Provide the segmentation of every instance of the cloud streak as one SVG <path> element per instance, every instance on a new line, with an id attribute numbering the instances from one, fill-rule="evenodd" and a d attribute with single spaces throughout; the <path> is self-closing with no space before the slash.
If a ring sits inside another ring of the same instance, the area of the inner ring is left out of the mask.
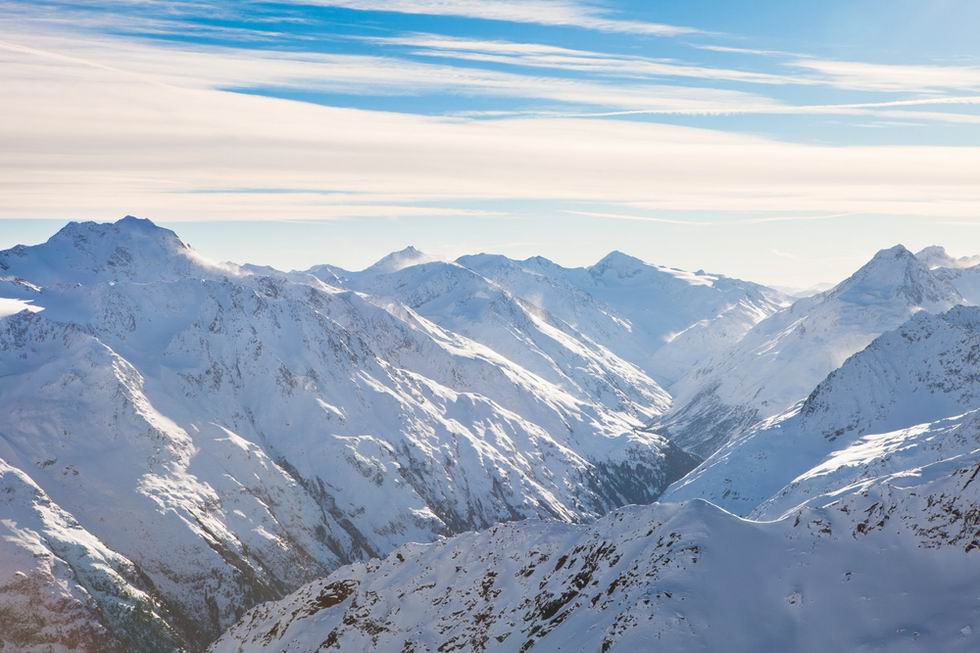
<path id="1" fill-rule="evenodd" d="M 697 29 L 689 27 L 620 19 L 598 4 L 572 0 L 302 0 L 286 0 L 294 4 L 325 6 L 356 10 L 459 17 L 463 18 L 568 27 L 573 27 L 617 33 L 624 33 L 668 37 L 701 33 Z"/>
<path id="2" fill-rule="evenodd" d="M 801 58 L 793 62 L 793 66 L 819 74 L 838 87 L 869 91 L 898 92 L 927 92 L 952 91 L 960 93 L 980 90 L 980 66 L 970 66 L 886 64 Z"/>
<path id="3" fill-rule="evenodd" d="M 950 219 L 976 219 L 980 202 L 979 147 L 817 146 L 717 131 L 613 118 L 628 115 L 728 115 L 737 113 L 865 116 L 901 112 L 941 119 L 954 112 L 914 111 L 917 107 L 976 105 L 980 96 L 930 96 L 871 102 L 792 106 L 763 95 L 736 90 L 665 84 L 612 84 L 590 78 L 550 77 L 369 55 L 251 50 L 148 42 L 65 31 L 0 35 L 0 83 L 4 92 L 0 140 L 0 217 L 114 216 L 136 211 L 164 219 L 333 219 L 362 216 L 411 217 L 421 215 L 484 217 L 469 206 L 478 201 L 531 200 L 609 205 L 591 217 L 701 226 L 712 223 L 631 214 L 627 211 L 779 212 L 779 216 L 743 222 L 836 219 L 850 213 L 941 216 Z M 556 105 L 561 111 L 536 111 L 533 118 L 503 114 L 495 120 L 414 115 L 326 106 L 232 91 L 255 89 L 294 89 L 331 94 L 395 94 L 450 93 L 465 97 L 505 97 Z M 523 58 L 541 64 L 551 56 L 557 65 L 608 66 L 607 55 L 542 45 L 448 39 L 428 35 L 406 37 L 390 45 Z M 667 64 L 640 58 L 626 58 L 634 65 Z M 268 190 L 290 188 L 310 191 L 285 193 Z"/>
<path id="4" fill-rule="evenodd" d="M 639 78 L 666 77 L 730 81 L 757 84 L 815 84 L 820 82 L 798 76 L 780 75 L 724 68 L 697 66 L 637 56 L 622 56 L 543 44 L 457 38 L 434 34 L 410 34 L 393 37 L 370 37 L 363 39 L 377 44 L 411 48 L 413 55 L 439 57 L 517 66 L 593 73 L 622 78 Z"/>

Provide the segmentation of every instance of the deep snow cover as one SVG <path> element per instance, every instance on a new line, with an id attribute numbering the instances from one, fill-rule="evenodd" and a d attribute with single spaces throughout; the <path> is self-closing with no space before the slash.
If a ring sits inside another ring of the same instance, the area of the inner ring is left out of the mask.
<path id="1" fill-rule="evenodd" d="M 404 546 L 382 560 L 346 567 L 282 600 L 256 607 L 210 648 L 215 653 L 330 651 L 615 651 L 660 650 L 753 651 L 974 651 L 980 644 L 980 571 L 975 557 L 980 554 L 980 308 L 957 307 L 941 315 L 918 314 L 899 329 L 885 334 L 829 376 L 797 410 L 724 449 L 665 494 L 666 503 L 622 509 L 587 526 L 534 522 L 508 524 L 434 544 Z M 878 430 L 939 415 L 950 417 L 878 434 Z M 753 513 L 751 520 L 737 517 L 714 503 Z"/>
<path id="2" fill-rule="evenodd" d="M 128 217 L 115 224 L 73 223 L 40 246 L 16 248 L 0 254 L 5 294 L 44 310 L 20 312 L 0 320 L 0 455 L 6 470 L 38 485 L 52 504 L 135 572 L 120 577 L 126 594 L 147 596 L 153 615 L 119 625 L 111 619 L 118 592 L 95 591 L 108 581 L 59 555 L 73 574 L 43 576 L 88 599 L 73 629 L 112 628 L 123 649 L 132 647 L 154 629 L 172 629 L 178 643 L 197 650 L 257 602 L 278 597 L 341 564 L 386 553 L 401 544 L 529 517 L 584 521 L 628 503 L 653 501 L 667 484 L 692 467 L 695 460 L 658 435 L 640 430 L 646 418 L 666 408 L 666 394 L 636 368 L 611 355 L 594 353 L 523 311 L 516 314 L 529 339 L 540 339 L 562 363 L 533 370 L 465 336 L 446 330 L 404 304 L 329 286 L 307 275 L 301 280 L 206 262 L 171 232 Z M 36 538 L 51 550 L 58 533 L 28 527 L 27 516 L 12 520 L 13 539 Z M 593 366 L 609 380 L 561 374 L 578 366 Z M 42 620 L 35 630 L 39 647 L 50 624 Z M 16 598 L 9 608 L 25 619 L 22 599 Z M 30 501 L 17 510 L 31 516 Z"/>
<path id="3" fill-rule="evenodd" d="M 696 367 L 670 388 L 675 404 L 657 428 L 685 448 L 705 457 L 761 420 L 779 414 L 805 397 L 824 377 L 883 332 L 895 328 L 920 311 L 940 312 L 965 301 L 958 291 L 943 278 L 931 271 L 902 245 L 878 252 L 866 265 L 829 291 L 805 298 L 759 322 L 736 345 Z"/>
<path id="4" fill-rule="evenodd" d="M 801 509 L 773 523 L 746 521 L 703 501 L 624 508 L 588 526 L 533 522 L 505 525 L 431 545 L 407 545 L 382 560 L 346 567 L 282 600 L 255 608 L 210 648 L 215 653 L 337 651 L 511 651 L 814 651 L 974 651 L 980 644 L 977 621 L 980 610 L 978 549 L 980 483 L 974 483 L 980 464 L 975 454 L 842 493 L 826 507 Z"/>
<path id="5" fill-rule="evenodd" d="M 440 262 L 409 246 L 358 272 L 324 264 L 301 272 L 209 261 L 151 221 L 128 217 L 112 224 L 71 223 L 42 245 L 0 251 L 0 644 L 17 651 L 201 651 L 230 626 L 214 650 L 609 650 L 645 648 L 728 650 L 975 650 L 977 622 L 977 522 L 975 473 L 980 445 L 980 309 L 976 309 L 976 266 L 931 247 L 915 256 L 900 246 L 884 250 L 841 285 L 791 304 L 779 291 L 720 275 L 663 268 L 615 251 L 588 268 L 566 268 L 540 257 L 517 261 L 487 253 Z"/>
<path id="6" fill-rule="evenodd" d="M 791 508 L 822 489 L 818 481 L 834 486 L 846 475 L 829 473 L 850 456 L 859 456 L 848 466 L 851 471 L 870 454 L 885 455 L 898 441 L 906 459 L 916 451 L 928 460 L 907 462 L 909 467 L 918 467 L 939 454 L 931 449 L 911 446 L 917 440 L 932 441 L 950 456 L 980 447 L 973 410 L 980 409 L 980 307 L 959 306 L 939 315 L 920 313 L 897 329 L 881 335 L 818 385 L 804 402 L 725 445 L 690 474 L 670 488 L 663 498 L 674 501 L 700 497 L 738 514 L 748 515 L 775 494 L 780 493 L 759 516 L 777 516 L 781 509 Z M 943 418 L 957 418 L 955 428 Z M 825 460 L 833 456 L 838 463 Z"/>

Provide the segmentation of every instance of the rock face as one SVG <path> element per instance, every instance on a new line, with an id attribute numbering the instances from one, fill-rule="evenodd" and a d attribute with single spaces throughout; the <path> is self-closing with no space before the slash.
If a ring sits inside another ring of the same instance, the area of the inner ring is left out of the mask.
<path id="1" fill-rule="evenodd" d="M 693 370 L 670 389 L 675 401 L 669 414 L 656 425 L 684 449 L 706 456 L 763 419 L 775 416 L 806 397 L 823 378 L 883 332 L 895 328 L 920 311 L 939 312 L 966 301 L 948 281 L 934 273 L 901 245 L 878 252 L 871 261 L 830 291 L 797 301 L 789 308 L 772 315 L 753 327 L 734 347 Z"/>
<path id="2" fill-rule="evenodd" d="M 214 653 L 337 651 L 605 651 L 672 650 L 743 651 L 776 650 L 814 651 L 863 649 L 897 651 L 973 651 L 980 643 L 975 621 L 980 597 L 964 589 L 980 583 L 978 484 L 973 482 L 980 463 L 976 457 L 920 469 L 917 475 L 879 481 L 841 494 L 827 506 L 802 508 L 776 522 L 746 522 L 703 501 L 624 508 L 588 526 L 528 522 L 504 525 L 435 544 L 403 546 L 383 560 L 346 567 L 281 600 L 255 608 L 211 647 Z"/>
<path id="3" fill-rule="evenodd" d="M 564 268 L 540 257 L 519 261 L 484 254 L 441 263 L 410 247 L 356 273 L 325 264 L 302 272 L 208 262 L 166 230 L 131 216 L 113 224 L 71 223 L 42 245 L 0 251 L 0 640 L 9 650 L 202 651 L 230 626 L 214 650 L 565 650 L 708 649 L 847 650 L 870 645 L 889 650 L 976 650 L 976 605 L 954 591 L 975 582 L 976 521 L 974 472 L 980 448 L 980 309 L 961 307 L 975 268 L 927 265 L 900 246 L 883 251 L 842 285 L 787 307 L 781 293 L 735 279 L 650 265 L 616 251 L 589 268 Z M 621 508 L 656 501 L 667 487 L 672 504 Z M 756 519 L 744 521 L 699 499 Z M 907 580 L 886 572 L 909 569 Z"/>
<path id="4" fill-rule="evenodd" d="M 665 493 L 664 503 L 621 509 L 589 525 L 530 522 L 508 524 L 428 545 L 407 545 L 382 560 L 347 566 L 289 596 L 255 608 L 211 647 L 214 653 L 468 650 L 481 651 L 791 650 L 974 651 L 979 645 L 980 565 L 980 308 L 959 306 L 939 315 L 919 313 L 899 328 L 881 336 L 825 379 L 803 404 L 729 444 Z M 713 504 L 751 516 L 745 520 Z"/>
<path id="5" fill-rule="evenodd" d="M 276 598 L 346 563 L 385 554 L 400 545 L 532 516 L 582 522 L 629 503 L 649 502 L 697 462 L 661 436 L 637 430 L 644 417 L 662 411 L 667 395 L 632 366 L 555 335 L 529 311 L 516 313 L 517 324 L 556 343 L 550 353 L 572 352 L 553 367 L 533 371 L 480 343 L 442 327 L 401 303 L 331 286 L 315 278 L 210 264 L 169 232 L 132 217 L 113 224 L 71 224 L 44 244 L 0 252 L 4 294 L 37 308 L 0 319 L 0 455 L 3 483 L 35 488 L 21 500 L 0 547 L 12 573 L 2 581 L 5 619 L 24 625 L 6 640 L 19 649 L 57 644 L 83 650 L 99 637 L 120 650 L 144 650 L 144 636 L 166 649 L 178 646 L 199 650 L 255 603 Z M 605 378 L 588 387 L 586 373 L 571 382 L 560 374 L 578 363 L 600 365 Z M 31 620 L 30 595 L 61 607 Z M 48 505 L 60 524 L 36 516 L 39 503 Z M 643 383 L 629 388 L 632 373 Z"/>

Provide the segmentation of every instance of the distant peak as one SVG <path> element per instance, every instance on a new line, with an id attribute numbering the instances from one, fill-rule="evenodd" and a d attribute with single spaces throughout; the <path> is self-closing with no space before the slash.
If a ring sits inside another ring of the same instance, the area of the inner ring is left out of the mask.
<path id="1" fill-rule="evenodd" d="M 853 303 L 869 304 L 901 297 L 911 305 L 934 308 L 943 310 L 963 300 L 957 291 L 946 282 L 938 278 L 907 248 L 899 244 L 876 253 L 874 257 L 848 278 L 836 286 L 828 295 Z"/>
<path id="2" fill-rule="evenodd" d="M 160 228 L 152 220 L 131 215 L 126 215 L 115 223 L 117 226 L 130 227 L 137 227 L 149 229 L 155 229 Z"/>
<path id="3" fill-rule="evenodd" d="M 618 250 L 613 250 L 593 266 L 595 268 L 615 268 L 645 266 L 646 264 L 642 260 Z"/>
<path id="4" fill-rule="evenodd" d="M 547 258 L 539 255 L 537 255 L 528 258 L 521 262 L 527 265 L 531 265 L 542 268 L 547 267 L 555 267 L 556 265 L 554 262 Z"/>
<path id="5" fill-rule="evenodd" d="M 947 252 L 943 246 L 937 245 L 932 245 L 924 248 L 915 254 L 918 258 L 935 256 L 944 258 L 948 258 Z"/>
<path id="6" fill-rule="evenodd" d="M 363 272 L 368 272 L 381 274 L 395 272 L 404 268 L 437 260 L 436 258 L 426 254 L 412 245 L 410 245 L 402 249 L 391 253 L 385 256 L 369 267 Z"/>
<path id="7" fill-rule="evenodd" d="M 222 267 L 203 258 L 182 241 L 175 232 L 157 225 L 150 220 L 129 215 L 114 222 L 71 222 L 67 224 L 44 243 L 21 249 L 16 260 L 4 263 L 10 269 L 16 269 L 18 275 L 39 283 L 53 283 L 71 280 L 83 282 L 113 280 L 146 281 L 178 278 L 189 275 L 225 274 L 230 270 L 227 266 Z M 11 257 L 4 252 L 0 252 L 0 263 Z"/>
<path id="8" fill-rule="evenodd" d="M 931 269 L 942 267 L 949 268 L 966 268 L 980 265 L 980 256 L 966 256 L 957 258 L 948 254 L 944 247 L 937 245 L 933 245 L 924 248 L 915 254 L 916 258 L 921 261 L 924 265 Z"/>
<path id="9" fill-rule="evenodd" d="M 895 258 L 904 259 L 915 258 L 911 251 L 901 244 L 894 245 L 894 246 L 880 250 L 876 253 L 872 260 L 883 258 Z"/>
<path id="10" fill-rule="evenodd" d="M 133 238 L 142 241 L 148 238 L 182 248 L 187 248 L 174 231 L 158 226 L 151 220 L 130 215 L 126 216 L 114 222 L 99 222 L 91 221 L 79 222 L 73 221 L 68 223 L 51 237 L 52 241 L 77 241 L 94 237 L 103 240 L 109 239 L 126 240 Z"/>
<path id="11" fill-rule="evenodd" d="M 895 271 L 903 270 L 909 267 L 922 267 L 915 255 L 903 245 L 899 244 L 892 247 L 880 250 L 853 275 L 845 283 L 858 276 L 866 276 L 880 270 L 884 274 L 888 275 Z"/>

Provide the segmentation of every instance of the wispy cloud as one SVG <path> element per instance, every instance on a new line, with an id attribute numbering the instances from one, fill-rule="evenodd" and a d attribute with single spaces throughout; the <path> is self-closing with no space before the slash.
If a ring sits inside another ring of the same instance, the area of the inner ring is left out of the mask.
<path id="1" fill-rule="evenodd" d="M 666 115 L 683 113 L 691 115 L 716 116 L 726 116 L 755 114 L 760 115 L 886 116 L 897 117 L 901 115 L 907 118 L 916 117 L 928 121 L 942 121 L 972 123 L 971 116 L 946 112 L 917 112 L 908 111 L 897 113 L 890 109 L 897 107 L 957 106 L 968 107 L 980 105 L 980 96 L 935 96 L 916 99 L 834 104 L 786 104 L 766 98 L 763 102 L 732 103 L 727 105 L 705 106 L 700 109 L 690 107 L 682 111 L 673 111 L 655 107 L 617 110 L 584 111 L 564 110 L 556 111 L 534 110 L 521 110 L 471 113 L 466 115 L 482 115 L 490 117 L 523 117 L 592 119 L 651 115 Z"/>
<path id="2" fill-rule="evenodd" d="M 781 50 L 751 48 L 727 46 L 707 44 L 692 44 L 692 47 L 703 50 L 731 54 L 741 54 L 761 56 L 800 56 L 793 53 Z"/>
<path id="3" fill-rule="evenodd" d="M 749 218 L 728 218 L 716 220 L 706 220 L 694 218 L 666 218 L 657 216 L 575 210 L 566 210 L 567 213 L 581 216 L 604 219 L 659 223 L 689 227 L 709 227 L 739 225 L 755 225 L 780 222 L 806 222 L 831 220 L 853 216 L 853 213 L 838 213 L 826 215 L 809 215 L 805 213 L 793 215 L 768 216 Z"/>
<path id="4" fill-rule="evenodd" d="M 644 34 L 656 36 L 674 36 L 700 33 L 696 28 L 657 23 L 622 19 L 611 13 L 607 8 L 595 3 L 578 0 L 286 0 L 291 3 L 335 7 L 358 10 L 445 16 L 557 26 L 576 27 L 618 33 Z"/>
<path id="5" fill-rule="evenodd" d="M 0 62 L 4 98 L 0 137 L 0 217 L 108 216 L 141 211 L 162 218 L 321 218 L 352 214 L 354 204 L 371 203 L 379 212 L 409 214 L 400 198 L 412 197 L 415 204 L 463 205 L 476 199 L 527 199 L 627 204 L 667 211 L 817 211 L 939 215 L 951 218 L 974 217 L 980 196 L 975 164 L 980 152 L 973 147 L 816 147 L 721 132 L 642 122 L 553 118 L 486 121 L 438 118 L 330 107 L 222 91 L 250 78 L 283 84 L 299 77 L 294 62 L 201 49 L 188 53 L 161 46 L 34 35 L 34 46 L 3 49 Z M 200 194 L 201 189 L 263 189 L 288 187 L 346 193 L 347 199 L 300 193 Z M 377 80 L 404 74 L 405 69 L 390 70 L 371 64 L 342 68 L 348 76 L 374 71 Z M 298 69 L 325 75 L 331 65 L 308 67 Z M 334 69 L 331 84 L 344 79 Z M 368 196 L 362 203 L 348 199 L 358 195 Z"/>
<path id="6" fill-rule="evenodd" d="M 624 78 L 640 78 L 663 77 L 732 81 L 756 84 L 814 84 L 819 82 L 799 76 L 782 75 L 717 67 L 697 66 L 645 57 L 616 55 L 586 50 L 567 48 L 544 44 L 458 38 L 434 34 L 409 34 L 392 37 L 369 37 L 364 39 L 378 44 L 408 47 L 417 55 L 494 63 L 525 67 L 576 71 L 593 73 Z"/>
<path id="7" fill-rule="evenodd" d="M 758 93 L 706 86 L 647 82 L 623 83 L 583 76 L 550 76 L 384 56 L 230 48 L 102 35 L 49 25 L 26 36 L 11 29 L 0 35 L 0 113 L 0 217 L 110 216 L 139 211 L 161 218 L 335 219 L 350 216 L 480 215 L 465 207 L 477 200 L 528 199 L 610 206 L 592 217 L 704 226 L 723 221 L 696 222 L 659 217 L 659 211 L 752 211 L 772 215 L 742 222 L 831 219 L 850 213 L 944 216 L 949 219 L 974 218 L 980 198 L 976 147 L 820 147 L 719 131 L 611 118 L 632 113 L 720 115 L 739 113 L 873 115 L 877 112 L 952 113 L 914 109 L 979 103 L 979 96 L 931 96 L 845 104 L 795 106 Z M 553 112 L 535 111 L 533 119 L 506 114 L 495 120 L 427 116 L 333 107 L 230 91 L 294 89 L 323 94 L 452 94 L 462 97 L 514 98 L 559 109 Z M 551 46 L 417 36 L 402 37 L 399 47 L 518 58 L 542 70 L 550 56 L 558 67 L 612 65 L 610 55 Z M 624 65 L 679 65 L 688 76 L 718 79 L 727 72 L 628 56 Z M 276 188 L 304 189 L 309 192 L 280 193 Z"/>
<path id="8" fill-rule="evenodd" d="M 139 43 L 107 38 L 79 40 L 62 37 L 34 37 L 28 44 L 13 41 L 17 36 L 0 34 L 0 50 L 41 60 L 64 61 L 151 83 L 188 88 L 262 89 L 269 93 L 277 89 L 298 89 L 336 94 L 395 95 L 414 95 L 439 92 L 473 96 L 508 97 L 622 110 L 647 110 L 665 113 L 698 114 L 729 111 L 731 107 L 752 107 L 763 109 L 773 104 L 767 97 L 740 91 L 661 84 L 620 85 L 584 79 L 566 79 L 451 66 L 378 56 L 249 50 L 196 46 L 189 49 L 168 45 Z M 11 65 L 39 68 L 38 62 L 10 59 Z"/>
<path id="9" fill-rule="evenodd" d="M 836 86 L 858 90 L 897 92 L 925 92 L 952 91 L 963 93 L 980 89 L 980 66 L 884 64 L 849 61 L 839 61 L 811 58 L 801 58 L 791 63 L 796 67 L 817 73 Z"/>

